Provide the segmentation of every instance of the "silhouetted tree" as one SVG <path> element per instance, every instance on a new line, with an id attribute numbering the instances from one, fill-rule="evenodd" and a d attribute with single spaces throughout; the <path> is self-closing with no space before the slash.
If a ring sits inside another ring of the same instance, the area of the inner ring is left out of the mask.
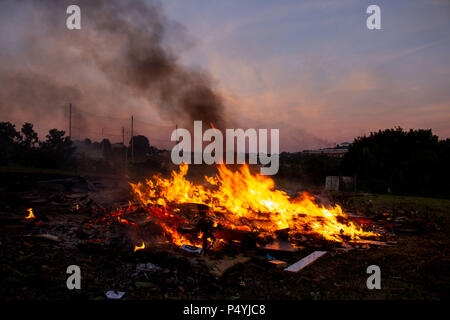
<path id="1" fill-rule="evenodd" d="M 24 123 L 21 129 L 21 133 L 20 137 L 19 142 L 16 147 L 15 161 L 23 165 L 35 165 L 38 161 L 39 155 L 39 151 L 38 149 L 39 145 L 38 134 L 34 131 L 32 123 Z"/>
<path id="2" fill-rule="evenodd" d="M 405 131 L 399 127 L 373 133 L 367 136 L 357 138 L 349 148 L 349 151 L 344 158 L 343 167 L 348 174 L 357 174 L 358 186 L 368 191 L 381 192 L 405 193 L 409 194 L 449 196 L 449 188 L 450 184 L 448 172 L 448 161 L 449 154 L 448 141 L 439 141 L 437 136 L 433 135 L 431 130 L 422 130 L 424 129 Z"/>
<path id="3" fill-rule="evenodd" d="M 21 136 L 21 144 L 26 147 L 29 148 L 33 148 L 37 145 L 39 141 L 38 138 L 38 134 L 34 131 L 33 126 L 31 123 L 24 123 L 21 130 L 22 135 Z"/>
<path id="4" fill-rule="evenodd" d="M 131 158 L 131 144 L 133 144 L 134 148 L 134 155 L 136 160 L 142 160 L 146 158 L 147 154 L 151 153 L 150 152 L 150 146 L 149 141 L 147 137 L 141 135 L 137 135 L 130 142 L 129 153 L 130 151 L 129 155 Z"/>
<path id="5" fill-rule="evenodd" d="M 46 137 L 46 141 L 40 143 L 40 148 L 43 160 L 47 161 L 43 164 L 46 166 L 57 168 L 69 163 L 75 150 L 69 137 L 64 137 L 66 131 L 62 131 L 55 129 L 51 129 Z"/>
<path id="6" fill-rule="evenodd" d="M 14 157 L 16 153 L 16 144 L 20 139 L 20 133 L 16 131 L 15 126 L 9 122 L 0 122 L 0 164 L 5 164 L 11 161 Z"/>
<path id="7" fill-rule="evenodd" d="M 9 122 L 0 122 L 0 164 L 14 163 L 42 167 L 51 167 L 53 168 L 67 166 L 71 163 L 72 157 L 75 150 L 69 138 L 64 136 L 66 132 L 55 129 L 50 130 L 45 141 L 39 143 L 38 134 L 34 131 L 32 123 L 24 123 L 19 133 L 16 129 L 14 125 Z"/>
<path id="8" fill-rule="evenodd" d="M 110 157 L 112 153 L 112 149 L 111 142 L 110 143 L 109 139 L 103 139 L 100 144 L 102 150 L 103 156 L 105 159 L 110 158 Z"/>

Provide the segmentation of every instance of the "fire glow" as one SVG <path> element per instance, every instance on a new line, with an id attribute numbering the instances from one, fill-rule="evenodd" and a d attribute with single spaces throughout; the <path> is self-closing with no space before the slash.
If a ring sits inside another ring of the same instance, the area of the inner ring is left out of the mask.
<path id="1" fill-rule="evenodd" d="M 32 208 L 28 208 L 30 209 L 27 209 L 28 213 L 29 213 L 27 217 L 24 218 L 26 219 L 34 219 L 35 217 L 33 213 L 33 209 Z"/>
<path id="2" fill-rule="evenodd" d="M 294 198 L 288 196 L 286 192 L 276 189 L 274 181 L 269 177 L 251 173 L 248 165 L 243 165 L 236 171 L 231 171 L 224 165 L 218 165 L 218 174 L 214 177 L 204 176 L 205 180 L 210 187 L 192 183 L 185 178 L 188 171 L 188 165 L 181 164 L 178 172 L 173 170 L 169 179 L 154 176 L 153 180 L 147 179 L 145 183 L 130 184 L 136 199 L 146 209 L 150 216 L 161 219 L 159 223 L 172 242 L 178 245 L 185 244 L 196 245 L 199 241 L 190 241 L 177 231 L 177 226 L 184 220 L 172 208 L 178 204 L 187 203 L 194 203 L 206 205 L 208 209 L 207 215 L 210 220 L 229 229 L 257 232 L 261 235 L 270 235 L 275 237 L 275 232 L 284 229 L 289 230 L 289 234 L 315 234 L 327 240 L 336 242 L 357 241 L 365 238 L 379 236 L 376 232 L 364 230 L 352 221 L 339 205 L 330 206 L 326 207 L 315 202 L 314 197 L 305 192 Z"/>
<path id="3" fill-rule="evenodd" d="M 134 252 L 138 251 L 139 250 L 145 249 L 145 244 L 143 241 L 141 246 L 139 246 L 135 245 Z"/>

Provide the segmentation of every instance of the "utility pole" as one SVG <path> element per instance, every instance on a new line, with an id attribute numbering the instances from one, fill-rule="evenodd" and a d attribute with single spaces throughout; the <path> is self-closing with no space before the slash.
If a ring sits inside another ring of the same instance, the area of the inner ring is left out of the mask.
<path id="1" fill-rule="evenodd" d="M 72 109 L 72 105 L 73 104 L 69 103 L 69 139 L 71 139 L 71 129 L 72 125 L 71 125 Z"/>
<path id="2" fill-rule="evenodd" d="M 124 159 L 125 165 L 126 167 L 127 159 L 127 148 L 125 146 L 125 129 L 126 128 L 122 127 L 122 139 L 123 149 L 125 153 L 124 156 L 123 161 Z"/>
<path id="3" fill-rule="evenodd" d="M 104 129 L 103 127 L 101 133 L 102 139 L 101 143 L 102 147 L 102 152 L 104 158 L 105 156 L 105 142 L 103 141 L 104 139 Z"/>
<path id="4" fill-rule="evenodd" d="M 134 116 L 132 116 L 131 119 L 131 162 L 134 163 Z"/>

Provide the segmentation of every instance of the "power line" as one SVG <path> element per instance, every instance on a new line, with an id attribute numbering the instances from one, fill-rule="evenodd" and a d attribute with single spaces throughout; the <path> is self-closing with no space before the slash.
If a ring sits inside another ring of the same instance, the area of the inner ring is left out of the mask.
<path id="1" fill-rule="evenodd" d="M 72 120 L 71 122 L 72 116 L 72 105 L 70 102 L 69 107 L 69 139 L 71 139 L 72 129 Z"/>
<path id="2" fill-rule="evenodd" d="M 124 118 L 112 116 L 101 115 L 86 111 L 82 110 L 78 108 L 74 110 L 76 110 L 79 113 L 81 113 L 95 117 L 108 119 L 121 120 L 129 120 L 126 118 Z"/>
<path id="3" fill-rule="evenodd" d="M 124 118 L 120 117 L 112 116 L 101 115 L 86 111 L 76 108 L 76 109 L 72 107 L 73 112 L 83 113 L 84 114 L 89 115 L 92 117 L 107 119 L 117 120 L 122 121 L 129 121 L 129 118 Z M 144 124 L 149 125 L 156 128 L 169 128 L 174 127 L 171 125 L 161 125 L 154 122 L 143 121 L 143 120 L 138 119 L 134 119 L 134 122 L 138 122 Z"/>
<path id="4" fill-rule="evenodd" d="M 130 118 L 125 118 L 107 115 L 102 115 L 92 112 L 83 110 L 69 103 L 69 136 L 79 136 L 81 139 L 83 135 L 89 134 L 101 139 L 113 138 L 115 140 L 119 140 L 124 144 L 125 139 L 131 141 L 131 147 L 133 150 L 133 137 L 143 130 L 137 131 L 135 127 L 136 122 L 146 126 L 138 126 L 143 127 L 146 132 L 149 130 L 152 131 L 174 127 L 170 125 L 160 125 L 150 122 L 137 119 L 133 116 L 131 118 L 131 135 L 129 130 L 125 130 L 126 122 L 130 121 Z M 120 128 L 107 127 L 99 125 L 98 121 L 94 122 L 98 127 L 98 131 L 90 130 L 86 128 L 73 126 L 73 114 L 81 114 L 88 115 L 92 118 L 112 120 L 120 121 L 121 123 Z M 170 143 L 170 139 L 163 139 L 150 137 L 149 141 L 154 141 L 165 144 Z M 134 153 L 132 149 L 131 155 L 134 161 Z M 74 128 L 76 132 L 73 131 Z"/>
<path id="5" fill-rule="evenodd" d="M 135 119 L 135 122 L 138 122 L 143 123 L 149 125 L 155 126 L 157 127 L 161 127 L 161 128 L 163 127 L 170 128 L 174 126 L 170 125 L 161 125 L 149 122 L 144 121 L 137 119 Z"/>

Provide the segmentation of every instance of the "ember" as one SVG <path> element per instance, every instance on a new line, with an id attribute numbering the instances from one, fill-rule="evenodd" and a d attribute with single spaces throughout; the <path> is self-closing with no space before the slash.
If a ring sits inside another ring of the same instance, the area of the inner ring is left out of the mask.
<path id="1" fill-rule="evenodd" d="M 24 218 L 26 219 L 34 219 L 35 217 L 33 213 L 33 209 L 32 208 L 28 208 L 30 209 L 27 209 L 28 213 L 29 213 L 27 217 Z"/>
<path id="2" fill-rule="evenodd" d="M 145 248 L 145 244 L 143 241 L 141 246 L 139 246 L 135 245 L 134 252 L 139 251 L 137 250 L 141 250 Z"/>

